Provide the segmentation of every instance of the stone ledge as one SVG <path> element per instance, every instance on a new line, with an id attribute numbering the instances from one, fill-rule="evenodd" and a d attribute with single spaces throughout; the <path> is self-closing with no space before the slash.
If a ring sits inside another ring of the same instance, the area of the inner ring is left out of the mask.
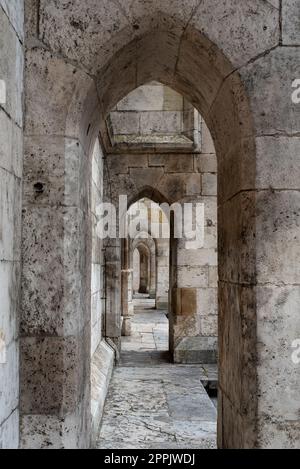
<path id="1" fill-rule="evenodd" d="M 98 431 L 102 417 L 106 397 L 114 366 L 115 356 L 114 350 L 109 346 L 105 340 L 102 340 L 92 358 L 91 369 L 92 382 L 91 393 L 91 402 L 92 424 L 92 448 L 95 441 L 96 441 Z"/>
<path id="2" fill-rule="evenodd" d="M 185 337 L 174 350 L 174 362 L 180 364 L 213 364 L 217 363 L 218 348 L 217 341 L 217 337 Z"/>

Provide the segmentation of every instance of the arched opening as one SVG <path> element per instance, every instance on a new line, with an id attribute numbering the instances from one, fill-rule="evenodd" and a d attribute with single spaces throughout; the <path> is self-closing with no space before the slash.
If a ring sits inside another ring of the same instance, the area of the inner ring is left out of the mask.
<path id="1" fill-rule="evenodd" d="M 138 249 L 139 249 L 140 255 L 140 277 L 139 288 L 138 293 L 146 295 L 149 295 L 149 290 L 150 290 L 149 286 L 150 260 L 150 254 L 148 250 L 145 246 L 141 244 Z"/>
<path id="2" fill-rule="evenodd" d="M 268 406 L 272 406 L 271 385 L 275 380 L 270 377 L 266 386 L 263 379 L 268 367 L 262 348 L 266 348 L 267 327 L 262 322 L 261 315 L 265 316 L 259 295 L 266 287 L 266 278 L 270 275 L 267 288 L 276 288 L 276 278 L 265 265 L 270 257 L 268 247 L 262 233 L 274 215 L 268 214 L 268 204 L 276 205 L 259 176 L 267 174 L 257 164 L 256 136 L 269 133 L 258 88 L 267 89 L 268 79 L 263 86 L 255 74 L 256 61 L 263 60 L 264 50 L 270 52 L 278 27 L 274 8 L 267 2 L 254 1 L 257 8 L 255 21 L 264 33 L 256 42 L 250 33 L 242 44 L 237 39 L 236 32 L 226 38 L 225 29 L 210 27 L 230 15 L 216 5 L 215 15 L 209 20 L 202 1 L 197 12 L 189 11 L 189 20 L 178 9 L 173 17 L 164 14 L 165 22 L 161 22 L 161 12 L 139 14 L 139 29 L 133 29 L 121 20 L 122 28 L 113 39 L 108 35 L 90 48 L 91 55 L 83 53 L 82 48 L 72 45 L 72 33 L 65 41 L 60 37 L 49 39 L 50 29 L 44 26 L 43 35 L 50 49 L 28 46 L 27 57 L 25 192 L 23 211 L 23 247 L 21 345 L 21 425 L 23 446 L 40 445 L 87 447 L 90 443 L 90 367 L 105 355 L 90 357 L 90 320 L 91 234 L 87 196 L 91 166 L 91 153 L 100 127 L 104 126 L 108 114 L 129 92 L 154 79 L 168 85 L 186 97 L 202 115 L 212 134 L 218 159 L 219 302 L 219 409 L 218 447 L 259 447 L 267 442 L 268 428 L 272 428 L 273 441 L 283 433 L 275 421 L 270 423 Z M 121 274 L 120 241 L 111 240 L 104 245 L 105 293 L 105 340 L 117 353 L 121 336 L 120 293 Z M 150 184 L 148 171 L 140 171 L 140 187 L 132 186 L 127 173 L 121 170 L 119 180 L 137 201 L 146 186 L 145 197 L 159 190 L 162 184 Z M 171 183 L 166 197 L 171 203 L 182 183 L 179 177 L 169 176 Z M 173 282 L 172 298 L 182 313 L 183 287 Z M 254 21 L 242 1 L 239 12 L 245 20 L 246 30 Z M 287 428 L 296 429 L 281 412 L 276 417 Z M 45 190 L 37 195 L 33 187 L 43 178 Z M 109 186 L 105 196 L 116 201 L 116 195 Z M 110 180 L 108 163 L 105 159 L 104 180 Z M 96 387 L 103 377 L 95 365 Z M 47 17 L 43 8 L 37 18 L 33 15 L 32 22 Z M 56 47 L 64 49 L 65 57 L 52 52 Z M 39 34 L 40 28 L 30 25 L 30 34 Z M 46 394 L 46 386 L 54 382 L 53 392 Z M 273 73 L 274 60 L 269 63 L 268 74 Z M 60 21 L 58 4 L 54 16 Z M 257 330 L 263 343 L 257 345 Z M 49 265 L 55 275 L 49 279 Z M 54 227 L 49 235 L 50 220 Z M 52 181 L 57 170 L 58 180 Z M 89 72 L 82 71 L 83 63 Z M 71 429 L 72 439 L 67 439 Z"/>
<path id="3" fill-rule="evenodd" d="M 134 252 L 133 253 L 133 295 L 136 296 L 139 291 L 140 287 L 140 261 L 141 263 L 140 257 L 140 253 L 138 248 L 135 248 Z"/>

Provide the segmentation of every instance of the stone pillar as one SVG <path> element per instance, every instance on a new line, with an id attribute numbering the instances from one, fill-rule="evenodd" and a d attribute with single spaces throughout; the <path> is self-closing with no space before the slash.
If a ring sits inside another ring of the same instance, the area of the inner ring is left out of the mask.
<path id="1" fill-rule="evenodd" d="M 144 294 L 150 293 L 149 292 L 149 258 L 148 254 L 145 249 L 141 249 L 141 246 L 140 249 L 140 280 L 139 293 Z"/>
<path id="2" fill-rule="evenodd" d="M 149 297 L 152 299 L 156 299 L 156 260 L 155 243 L 154 246 L 154 250 L 151 250 L 150 253 L 150 280 L 149 293 Z"/>
<path id="3" fill-rule="evenodd" d="M 106 338 L 110 338 L 118 348 L 120 348 L 121 330 L 121 268 L 120 249 L 119 240 L 115 239 L 106 241 L 105 246 L 106 293 L 106 303 L 105 314 L 104 329 L 103 333 Z"/>
<path id="4" fill-rule="evenodd" d="M 19 445 L 19 337 L 21 261 L 21 248 L 22 177 L 23 161 L 23 78 L 24 57 L 23 46 L 24 41 L 23 0 L 17 1 L 0 1 L 0 31 L 1 36 L 0 45 L 0 296 L 1 300 L 0 325 L 0 449 L 17 449 Z"/>
<path id="5" fill-rule="evenodd" d="M 128 269 L 126 270 L 122 270 L 121 274 L 122 276 L 122 297 L 121 301 L 122 307 L 122 336 L 130 336 L 132 331 L 131 328 L 131 320 L 134 314 L 133 300 L 132 293 L 132 269 Z"/>
<path id="6" fill-rule="evenodd" d="M 122 241 L 122 265 L 123 267 L 121 273 L 121 303 L 122 325 L 122 336 L 131 336 L 131 319 L 134 313 L 133 302 L 133 288 L 132 284 L 133 280 L 133 271 L 129 268 L 131 259 L 131 255 L 130 248 L 131 244 L 129 240 L 127 239 Z"/>
<path id="7" fill-rule="evenodd" d="M 157 274 L 156 283 L 156 305 L 157 309 L 167 310 L 168 308 L 169 277 L 169 239 L 156 239 L 157 245 L 156 270 L 156 276 Z"/>

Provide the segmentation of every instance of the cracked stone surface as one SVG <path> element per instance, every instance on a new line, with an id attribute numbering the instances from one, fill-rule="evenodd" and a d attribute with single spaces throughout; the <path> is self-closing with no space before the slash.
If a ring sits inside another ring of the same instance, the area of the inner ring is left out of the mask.
<path id="1" fill-rule="evenodd" d="M 201 382 L 216 376 L 216 368 L 211 365 L 205 366 L 173 365 L 168 360 L 168 322 L 165 312 L 152 309 L 140 309 L 135 312 L 133 323 L 133 332 L 131 337 L 123 337 L 122 342 L 123 349 L 119 366 L 115 369 L 106 402 L 97 445 L 98 449 L 153 449 L 216 448 L 216 421 L 217 413 L 214 405 L 208 396 Z M 150 303 L 143 303 L 143 308 L 151 307 Z"/>

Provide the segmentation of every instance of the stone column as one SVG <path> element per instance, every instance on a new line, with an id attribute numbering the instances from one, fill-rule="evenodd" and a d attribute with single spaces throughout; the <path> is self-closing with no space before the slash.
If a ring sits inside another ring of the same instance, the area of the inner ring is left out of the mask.
<path id="1" fill-rule="evenodd" d="M 107 240 L 105 246 L 106 294 L 106 305 L 105 312 L 104 331 L 103 331 L 105 338 L 110 338 L 118 348 L 120 348 L 121 330 L 121 270 L 120 247 L 119 240 L 115 239 L 116 240 Z"/>
<path id="2" fill-rule="evenodd" d="M 170 241 L 167 239 L 157 239 L 157 246 L 156 269 L 157 274 L 156 287 L 156 303 L 157 309 L 167 310 L 168 308 L 169 277 L 169 245 Z"/>
<path id="3" fill-rule="evenodd" d="M 140 246 L 140 282 L 139 293 L 144 294 L 150 293 L 149 292 L 149 258 L 148 254 L 144 248 L 143 250 Z"/>
<path id="4" fill-rule="evenodd" d="M 122 336 L 131 336 L 131 319 L 134 313 L 133 302 L 133 288 L 132 284 L 133 276 L 133 271 L 129 268 L 130 264 L 131 255 L 130 248 L 131 244 L 129 240 L 125 239 L 122 244 L 122 264 L 123 268 L 121 272 L 121 287 L 122 291 L 121 296 L 121 302 L 122 324 Z"/>
<path id="5" fill-rule="evenodd" d="M 150 278 L 149 295 L 151 299 L 155 299 L 156 297 L 156 273 L 157 275 L 156 268 L 156 259 L 155 244 L 154 246 L 154 250 L 151 250 L 150 253 Z"/>
<path id="6" fill-rule="evenodd" d="M 92 80 L 61 57 L 55 56 L 48 51 L 28 46 L 26 65 L 26 125 L 24 167 L 22 249 L 22 293 L 20 327 L 20 414 L 21 448 L 89 448 L 91 440 L 91 302 L 91 222 L 89 208 L 89 193 L 91 177 L 90 155 L 96 136 L 93 112 L 98 102 Z M 88 108 L 89 120 L 84 122 L 82 109 L 90 92 L 92 106 Z M 33 34 L 38 29 L 31 25 L 27 34 Z M 36 97 L 38 89 L 44 104 Z"/>
<path id="7" fill-rule="evenodd" d="M 122 336 L 130 336 L 132 331 L 131 328 L 131 320 L 134 314 L 133 300 L 132 295 L 132 269 L 128 269 L 126 270 L 122 270 L 121 274 L 122 276 L 122 300 L 121 298 L 122 304 Z"/>

